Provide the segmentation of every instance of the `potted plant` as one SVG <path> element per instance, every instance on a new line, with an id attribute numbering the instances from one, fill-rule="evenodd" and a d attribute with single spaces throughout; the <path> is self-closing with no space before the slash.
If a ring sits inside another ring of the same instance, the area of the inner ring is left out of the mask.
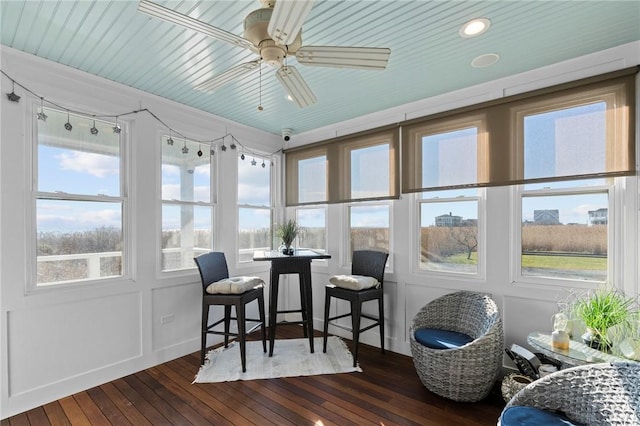
<path id="1" fill-rule="evenodd" d="M 612 343 L 610 338 L 607 334 L 607 331 L 614 326 L 623 333 L 632 327 L 632 321 L 635 315 L 635 300 L 616 289 L 612 287 L 604 287 L 595 291 L 591 294 L 588 293 L 582 297 L 577 298 L 574 302 L 572 308 L 574 315 L 584 323 L 587 331 L 581 336 L 584 342 L 597 349 L 605 351 L 610 351 Z"/>
<path id="2" fill-rule="evenodd" d="M 282 240 L 282 244 L 284 247 L 282 250 L 283 253 L 289 255 L 293 255 L 293 249 L 291 245 L 293 241 L 300 233 L 302 229 L 297 223 L 295 219 L 290 219 L 283 224 L 278 225 L 276 228 L 276 235 Z"/>

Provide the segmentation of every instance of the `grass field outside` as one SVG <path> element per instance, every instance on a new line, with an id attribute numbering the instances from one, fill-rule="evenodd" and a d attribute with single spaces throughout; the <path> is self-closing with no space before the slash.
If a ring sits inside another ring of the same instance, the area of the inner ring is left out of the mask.
<path id="1" fill-rule="evenodd" d="M 607 259 L 602 257 L 569 256 L 547 255 L 522 255 L 522 268 L 534 268 L 559 270 L 563 269 L 570 270 L 583 270 L 606 271 L 607 267 Z M 467 255 L 463 253 L 446 258 L 448 263 L 461 264 L 477 264 L 477 252 L 473 252 L 471 259 L 467 259 Z"/>

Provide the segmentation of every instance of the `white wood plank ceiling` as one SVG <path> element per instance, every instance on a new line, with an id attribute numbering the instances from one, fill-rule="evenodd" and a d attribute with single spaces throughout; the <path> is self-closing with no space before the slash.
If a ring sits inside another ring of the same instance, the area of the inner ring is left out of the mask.
<path id="1" fill-rule="evenodd" d="M 387 68 L 381 71 L 309 67 L 287 58 L 288 64 L 296 66 L 318 99 L 317 104 L 301 109 L 288 100 L 271 67 L 262 66 L 261 98 L 264 111 L 258 111 L 260 82 L 259 69 L 210 93 L 195 90 L 194 86 L 231 67 L 255 58 L 251 52 L 141 13 L 137 10 L 138 2 L 118 0 L 39 0 L 19 1 L 3 0 L 0 4 L 1 44 L 176 101 L 275 134 L 280 134 L 282 128 L 292 128 L 299 133 L 369 113 L 547 65 L 640 39 L 640 2 L 632 1 L 316 1 L 303 27 L 303 45 L 388 47 L 392 51 Z M 258 0 L 227 1 L 192 1 L 156 0 L 158 4 L 206 22 L 242 37 L 244 16 L 261 6 Z M 489 19 L 492 25 L 487 32 L 475 38 L 463 38 L 457 33 L 464 23 L 477 16 Z M 474 68 L 469 64 L 476 56 L 496 52 L 501 58 L 496 64 L 485 68 Z"/>

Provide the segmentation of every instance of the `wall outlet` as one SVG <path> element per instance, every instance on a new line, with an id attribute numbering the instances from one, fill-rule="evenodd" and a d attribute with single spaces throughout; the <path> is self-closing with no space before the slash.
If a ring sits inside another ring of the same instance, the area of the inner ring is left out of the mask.
<path id="1" fill-rule="evenodd" d="M 174 321 L 174 315 L 172 314 L 167 314 L 169 315 L 165 315 L 160 318 L 160 323 L 162 324 L 166 324 Z"/>

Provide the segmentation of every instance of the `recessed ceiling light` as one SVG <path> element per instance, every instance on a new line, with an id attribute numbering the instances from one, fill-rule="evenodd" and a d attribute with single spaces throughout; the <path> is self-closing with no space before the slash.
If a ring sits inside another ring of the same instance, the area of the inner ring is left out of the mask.
<path id="1" fill-rule="evenodd" d="M 487 67 L 496 63 L 499 59 L 499 55 L 495 53 L 488 53 L 490 54 L 485 54 L 478 56 L 471 61 L 471 65 L 476 68 L 480 68 Z"/>
<path id="2" fill-rule="evenodd" d="M 467 22 L 461 27 L 459 31 L 459 35 L 464 38 L 468 38 L 477 36 L 487 31 L 491 24 L 490 20 L 483 18 L 477 18 Z"/>

